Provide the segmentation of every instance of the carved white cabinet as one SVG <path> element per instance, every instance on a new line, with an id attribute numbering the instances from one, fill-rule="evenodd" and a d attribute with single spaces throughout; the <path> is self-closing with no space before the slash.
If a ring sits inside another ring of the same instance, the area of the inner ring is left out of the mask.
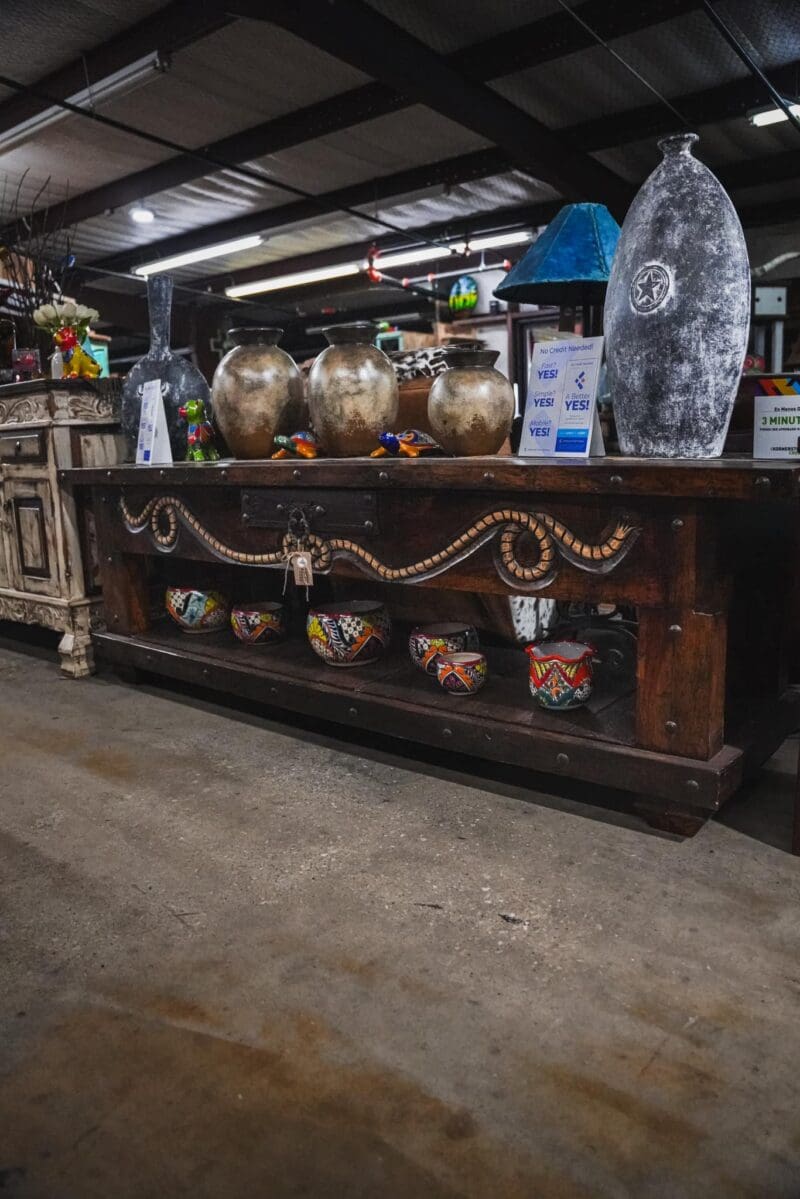
<path id="1" fill-rule="evenodd" d="M 72 466 L 108 466 L 122 460 L 123 440 L 119 430 L 119 384 L 112 380 L 45 381 L 0 385 L 0 619 L 40 625 L 63 632 L 59 647 L 62 671 L 76 678 L 93 672 L 90 629 L 100 618 L 102 601 L 97 580 L 97 566 L 92 515 L 88 509 L 77 509 L 72 495 L 60 487 L 58 472 Z"/>

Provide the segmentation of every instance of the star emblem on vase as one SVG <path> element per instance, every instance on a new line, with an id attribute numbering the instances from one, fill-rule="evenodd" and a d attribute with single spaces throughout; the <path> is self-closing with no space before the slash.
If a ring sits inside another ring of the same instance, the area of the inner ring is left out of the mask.
<path id="1" fill-rule="evenodd" d="M 640 269 L 633 278 L 630 291 L 631 302 L 636 311 L 643 313 L 649 313 L 661 306 L 668 296 L 670 289 L 670 277 L 666 269 L 658 264 L 648 264 Z"/>

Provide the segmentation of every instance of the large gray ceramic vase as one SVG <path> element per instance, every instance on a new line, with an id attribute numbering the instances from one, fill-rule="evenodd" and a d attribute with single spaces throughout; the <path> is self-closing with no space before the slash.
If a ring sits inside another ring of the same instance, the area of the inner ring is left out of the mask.
<path id="1" fill-rule="evenodd" d="M 150 347 L 148 353 L 131 368 L 123 384 L 121 407 L 121 422 L 127 445 L 127 460 L 134 461 L 138 439 L 143 383 L 156 379 L 160 380 L 173 460 L 178 461 L 185 459 L 187 445 L 187 425 L 179 415 L 179 408 L 191 400 L 199 399 L 204 402 L 206 413 L 211 418 L 211 392 L 205 378 L 191 361 L 172 352 L 170 348 L 170 333 L 173 278 L 167 275 L 155 275 L 148 279 L 147 288 L 150 328 Z"/>
<path id="2" fill-rule="evenodd" d="M 621 450 L 626 455 L 700 459 L 722 454 L 747 345 L 750 305 L 750 271 L 742 227 L 730 199 L 714 175 L 692 155 L 694 133 L 667 138 L 659 143 L 664 159 L 639 190 L 624 221 L 609 280 L 604 319 L 609 386 Z"/>

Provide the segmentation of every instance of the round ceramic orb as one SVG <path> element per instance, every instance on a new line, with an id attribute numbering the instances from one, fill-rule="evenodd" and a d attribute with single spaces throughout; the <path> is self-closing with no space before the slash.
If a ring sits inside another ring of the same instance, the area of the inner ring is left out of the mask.
<path id="1" fill-rule="evenodd" d="M 445 351 L 447 370 L 435 378 L 428 395 L 428 421 L 434 438 L 447 453 L 458 456 L 476 456 L 496 454 L 510 433 L 515 409 L 514 393 L 510 383 L 493 365 L 498 356 L 498 352 L 449 346 Z"/>
<path id="2" fill-rule="evenodd" d="M 189 633 L 207 633 L 217 631 L 227 625 L 230 609 L 230 602 L 217 591 L 203 591 L 186 587 L 168 587 L 166 591 L 166 610 L 182 631 Z"/>
<path id="3" fill-rule="evenodd" d="M 441 654 L 477 650 L 479 645 L 477 632 L 474 627 L 466 624 L 451 622 L 446 622 L 415 627 L 411 632 L 409 638 L 409 652 L 413 663 L 433 677 L 436 677 L 437 659 Z"/>
<path id="4" fill-rule="evenodd" d="M 229 336 L 235 343 L 216 368 L 212 383 L 215 419 L 232 455 L 241 459 L 266 459 L 272 454 L 276 434 L 290 434 L 307 423 L 303 379 L 293 359 L 276 344 L 284 331 L 276 328 L 230 329 Z"/>
<path id="5" fill-rule="evenodd" d="M 327 328 L 323 331 L 330 344 L 314 361 L 308 374 L 308 400 L 312 426 L 327 455 L 337 457 L 370 455 L 377 445 L 380 433 L 395 429 L 399 406 L 397 376 L 387 356 L 372 343 L 378 329 L 367 322 Z"/>
<path id="6" fill-rule="evenodd" d="M 282 640 L 285 635 L 285 627 L 283 606 L 276 602 L 259 602 L 261 603 L 238 604 L 233 607 L 231 613 L 231 626 L 235 635 L 239 641 L 252 645 L 267 645 Z"/>
<path id="7" fill-rule="evenodd" d="M 581 706 L 590 698 L 593 688 L 593 662 L 596 652 L 594 646 L 574 641 L 549 641 L 527 647 L 526 651 L 529 657 L 529 683 L 531 694 L 540 707 L 550 710 L 568 710 Z"/>
<path id="8" fill-rule="evenodd" d="M 453 694 L 473 694 L 480 690 L 486 681 L 488 672 L 486 657 L 482 653 L 468 652 L 439 654 L 436 663 L 436 674 L 439 684 L 444 690 Z"/>
<path id="9" fill-rule="evenodd" d="M 387 610 L 380 602 L 363 600 L 322 605 L 309 610 L 307 621 L 307 635 L 314 652 L 328 664 L 334 666 L 359 666 L 373 662 L 382 656 L 390 641 L 391 623 Z"/>

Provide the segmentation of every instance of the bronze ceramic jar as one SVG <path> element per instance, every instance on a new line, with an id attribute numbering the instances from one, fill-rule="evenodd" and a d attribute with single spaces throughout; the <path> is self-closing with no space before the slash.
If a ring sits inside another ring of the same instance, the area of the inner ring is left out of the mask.
<path id="1" fill-rule="evenodd" d="M 330 344 L 316 359 L 310 370 L 308 380 L 308 398 L 312 426 L 325 453 L 330 456 L 341 457 L 368 455 L 379 446 L 379 433 L 394 430 L 399 406 L 397 381 L 394 369 L 386 355 L 372 344 L 376 329 L 370 322 L 330 327 L 323 332 Z"/>
<path id="2" fill-rule="evenodd" d="M 271 456 L 275 434 L 291 434 L 304 428 L 307 423 L 302 376 L 292 358 L 277 345 L 283 330 L 275 328 L 230 329 L 228 336 L 236 343 L 217 366 L 212 383 L 214 417 L 232 455 L 242 459 L 262 459 Z"/>
<path id="3" fill-rule="evenodd" d="M 493 367 L 499 352 L 477 349 L 446 348 L 444 352 L 448 369 L 434 380 L 428 399 L 428 416 L 433 435 L 446 452 L 459 456 L 493 455 L 500 449 L 509 433 L 515 410 L 514 394 L 510 382 Z"/>

